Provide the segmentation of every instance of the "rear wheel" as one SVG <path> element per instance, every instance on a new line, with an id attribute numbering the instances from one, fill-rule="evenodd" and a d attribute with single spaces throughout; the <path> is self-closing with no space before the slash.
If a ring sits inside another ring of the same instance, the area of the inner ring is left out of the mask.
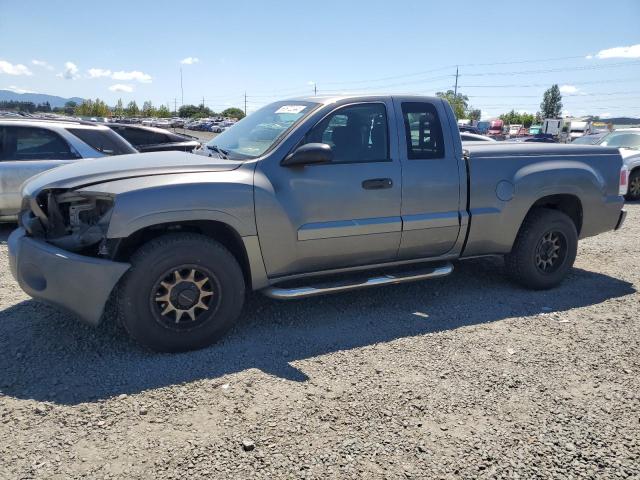
<path id="1" fill-rule="evenodd" d="M 230 252 L 217 242 L 205 236 L 194 234 L 168 234 L 155 239 L 142 246 L 131 258 L 132 267 L 127 273 L 119 290 L 119 315 L 123 325 L 131 336 L 140 343 L 156 351 L 171 352 L 198 349 L 209 345 L 222 337 L 235 322 L 244 304 L 245 286 L 242 271 L 237 261 Z"/>
<path id="2" fill-rule="evenodd" d="M 577 251 L 577 232 L 574 224 L 570 217 L 559 211 L 540 208 L 532 211 L 528 214 L 519 232 L 511 253 L 505 257 L 506 268 L 511 277 L 524 286 L 534 289 L 549 289 L 559 284 L 565 277 L 573 265 Z"/>
<path id="3" fill-rule="evenodd" d="M 630 178 L 629 176 L 628 191 L 626 198 L 627 200 L 632 201 L 640 200 L 640 168 L 631 173 Z"/>

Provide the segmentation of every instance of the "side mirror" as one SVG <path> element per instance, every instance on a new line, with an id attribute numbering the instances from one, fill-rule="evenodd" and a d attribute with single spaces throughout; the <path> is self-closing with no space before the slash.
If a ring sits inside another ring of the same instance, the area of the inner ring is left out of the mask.
<path id="1" fill-rule="evenodd" d="M 333 153 L 330 145 L 322 143 L 309 143 L 301 146 L 282 160 L 281 165 L 289 167 L 328 163 L 333 162 Z"/>

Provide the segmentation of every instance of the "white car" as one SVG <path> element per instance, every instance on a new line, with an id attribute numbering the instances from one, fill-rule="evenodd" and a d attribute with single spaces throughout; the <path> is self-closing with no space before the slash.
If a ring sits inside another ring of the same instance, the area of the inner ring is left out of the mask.
<path id="1" fill-rule="evenodd" d="M 137 153 L 136 149 L 126 140 L 106 126 L 80 121 L 66 121 L 17 118 L 0 119 L 0 222 L 16 220 L 21 204 L 21 185 L 29 178 L 46 170 L 87 158 Z"/>
<path id="2" fill-rule="evenodd" d="M 511 124 L 509 128 L 508 135 L 511 137 L 516 137 L 523 126 L 524 125 L 516 124 Z"/>
<path id="3" fill-rule="evenodd" d="M 618 147 L 623 158 L 624 164 L 627 166 L 629 173 L 627 200 L 640 200 L 640 128 L 625 128 L 621 129 L 617 129 L 606 135 L 601 139 L 598 145 L 610 147 Z"/>
<path id="4" fill-rule="evenodd" d="M 465 132 L 460 133 L 462 143 L 475 142 L 496 142 L 496 140 L 490 137 L 482 135 Z"/>

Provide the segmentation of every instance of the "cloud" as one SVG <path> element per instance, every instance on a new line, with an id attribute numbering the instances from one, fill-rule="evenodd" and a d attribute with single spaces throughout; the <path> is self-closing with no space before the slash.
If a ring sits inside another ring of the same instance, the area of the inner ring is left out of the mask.
<path id="1" fill-rule="evenodd" d="M 48 63 L 48 62 L 35 59 L 31 61 L 31 63 L 36 66 L 43 67 L 41 68 L 45 68 L 48 70 L 54 70 L 54 67 Z"/>
<path id="2" fill-rule="evenodd" d="M 634 45 L 621 47 L 617 47 L 606 49 L 600 51 L 596 54 L 597 58 L 601 59 L 616 58 L 640 58 L 640 44 L 636 44 Z"/>
<path id="3" fill-rule="evenodd" d="M 0 73 L 4 73 L 10 75 L 22 75 L 31 76 L 32 72 L 23 64 L 12 64 L 9 62 L 0 59 Z"/>
<path id="4" fill-rule="evenodd" d="M 110 77 L 112 73 L 111 70 L 98 68 L 92 68 L 88 70 L 88 74 L 89 78 L 91 78 Z"/>
<path id="5" fill-rule="evenodd" d="M 570 94 L 574 94 L 578 92 L 579 90 L 578 88 L 572 85 L 563 85 L 559 87 L 559 89 L 561 93 Z"/>
<path id="6" fill-rule="evenodd" d="M 79 70 L 77 66 L 73 63 L 69 61 L 65 63 L 65 68 L 63 72 L 57 74 L 57 76 L 62 78 L 69 79 L 73 80 L 79 78 L 78 74 Z"/>
<path id="7" fill-rule="evenodd" d="M 189 65 L 194 64 L 199 62 L 199 58 L 197 57 L 186 57 L 179 62 L 182 64 Z"/>
<path id="8" fill-rule="evenodd" d="M 588 60 L 590 60 L 594 58 L 592 54 L 587 54 L 585 58 Z"/>
<path id="9" fill-rule="evenodd" d="M 9 90 L 15 93 L 21 94 L 26 93 L 36 93 L 36 92 L 31 90 L 25 89 L 12 85 L 7 87 L 6 86 L 5 90 Z"/>
<path id="10" fill-rule="evenodd" d="M 134 91 L 133 86 L 125 84 L 115 84 L 108 87 L 108 91 L 109 90 L 113 92 L 123 92 L 130 93 Z"/>
<path id="11" fill-rule="evenodd" d="M 598 115 L 602 118 L 611 118 L 612 116 L 610 112 L 605 112 Z"/>
<path id="12" fill-rule="evenodd" d="M 133 80 L 137 81 L 141 83 L 151 83 L 152 77 L 149 75 L 140 71 L 132 71 L 128 72 L 122 71 L 112 72 L 111 78 L 115 80 L 120 80 L 129 81 Z"/>
<path id="13" fill-rule="evenodd" d="M 114 72 L 109 69 L 97 68 L 92 68 L 87 71 L 87 78 L 95 79 L 98 78 L 110 78 L 114 80 L 129 81 L 137 81 L 141 83 L 151 83 L 152 77 L 144 72 L 138 71 L 118 71 Z"/>

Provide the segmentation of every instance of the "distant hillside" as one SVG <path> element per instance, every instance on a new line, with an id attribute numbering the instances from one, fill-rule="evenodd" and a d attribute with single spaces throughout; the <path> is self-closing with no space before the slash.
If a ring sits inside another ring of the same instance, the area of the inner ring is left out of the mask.
<path id="1" fill-rule="evenodd" d="M 605 123 L 611 123 L 615 125 L 640 125 L 640 118 L 626 117 L 612 117 L 600 118 L 597 120 L 593 117 L 589 117 L 592 121 L 596 121 L 600 122 Z"/>
<path id="2" fill-rule="evenodd" d="M 83 99 L 78 97 L 67 98 L 51 95 L 35 93 L 18 93 L 8 90 L 0 90 L 0 101 L 10 101 L 31 102 L 35 104 L 40 104 L 48 102 L 52 108 L 60 107 L 64 107 L 65 103 L 69 101 L 73 101 L 77 103 L 82 103 Z"/>

